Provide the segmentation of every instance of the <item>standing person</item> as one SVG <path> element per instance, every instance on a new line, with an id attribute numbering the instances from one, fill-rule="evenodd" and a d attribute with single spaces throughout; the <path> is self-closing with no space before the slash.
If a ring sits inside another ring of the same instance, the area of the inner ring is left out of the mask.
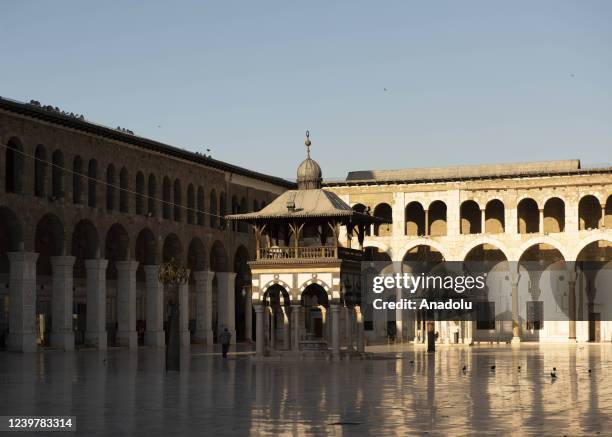
<path id="1" fill-rule="evenodd" d="M 222 346 L 222 354 L 223 358 L 227 358 L 227 355 L 229 348 L 231 337 L 231 333 L 229 333 L 227 328 L 224 328 L 224 331 L 221 333 L 220 338 Z"/>

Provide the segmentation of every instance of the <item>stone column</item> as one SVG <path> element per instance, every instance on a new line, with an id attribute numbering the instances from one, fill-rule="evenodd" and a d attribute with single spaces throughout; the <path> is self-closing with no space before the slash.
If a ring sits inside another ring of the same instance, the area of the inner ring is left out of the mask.
<path id="1" fill-rule="evenodd" d="M 178 285 L 179 322 L 179 331 L 181 352 L 188 351 L 190 348 L 189 314 L 189 285 L 188 281 L 183 284 Z M 187 272 L 187 276 L 189 276 L 189 272 Z"/>
<path id="2" fill-rule="evenodd" d="M 86 311 L 87 323 L 85 336 L 86 338 L 86 343 L 96 345 L 97 349 L 104 350 L 107 348 L 106 313 L 106 299 L 107 295 L 106 288 L 106 272 L 108 264 L 108 260 L 104 259 L 90 259 L 85 261 L 86 271 L 86 290 L 87 302 Z"/>
<path id="3" fill-rule="evenodd" d="M 76 257 L 70 256 L 55 256 L 50 259 L 52 267 L 52 321 L 51 346 L 70 351 L 74 350 L 73 309 L 73 268 Z"/>
<path id="4" fill-rule="evenodd" d="M 256 356 L 260 358 L 264 356 L 264 328 L 263 323 L 264 309 L 264 305 L 256 304 L 254 308 L 256 315 Z"/>
<path id="5" fill-rule="evenodd" d="M 544 211 L 543 209 L 539 209 L 539 233 L 544 233 Z"/>
<path id="6" fill-rule="evenodd" d="M 428 209 L 425 209 L 424 212 L 424 234 L 425 236 L 429 236 L 430 231 L 429 226 L 429 216 Z"/>
<path id="7" fill-rule="evenodd" d="M 300 330 L 300 315 L 301 305 L 298 303 L 292 303 L 291 308 L 292 308 L 291 312 L 293 332 L 292 350 L 295 352 L 299 352 Z"/>
<path id="8" fill-rule="evenodd" d="M 352 318 L 354 312 L 352 308 L 345 306 L 345 310 L 346 320 L 345 324 L 346 330 L 346 339 L 347 351 L 353 351 L 353 316 Z"/>
<path id="9" fill-rule="evenodd" d="M 332 316 L 332 354 L 338 358 L 340 354 L 340 328 L 339 323 L 341 307 L 339 304 L 331 304 Z"/>
<path id="10" fill-rule="evenodd" d="M 231 335 L 231 344 L 236 344 L 235 317 L 235 281 L 236 273 L 230 272 L 216 272 L 219 297 L 223 296 L 222 300 L 226 305 L 219 310 L 221 321 L 221 331 L 225 328 L 227 328 Z"/>
<path id="11" fill-rule="evenodd" d="M 245 297 L 245 340 L 251 342 L 252 342 L 252 291 L 248 288 Z"/>
<path id="12" fill-rule="evenodd" d="M 9 285 L 9 326 L 8 349 L 12 351 L 25 352 L 33 352 L 37 351 L 36 336 L 36 263 L 39 254 L 34 252 L 19 251 L 7 253 L 10 262 Z"/>
<path id="13" fill-rule="evenodd" d="M 319 305 L 319 308 L 321 312 L 322 322 L 322 336 L 324 341 L 328 341 L 327 330 L 328 330 L 327 323 L 327 310 L 323 305 Z"/>
<path id="14" fill-rule="evenodd" d="M 117 271 L 117 317 L 118 325 L 117 338 L 120 345 L 127 346 L 131 349 L 138 346 L 137 340 L 136 323 L 136 272 L 139 262 L 128 259 L 127 261 L 117 261 L 115 264 Z"/>
<path id="15" fill-rule="evenodd" d="M 567 262 L 568 288 L 568 308 L 569 334 L 569 338 L 570 342 L 576 342 L 576 283 L 576 273 L 574 269 L 574 262 Z"/>
<path id="16" fill-rule="evenodd" d="M 357 352 L 362 353 L 364 352 L 364 332 L 363 319 L 360 306 L 355 306 L 355 313 L 357 332 Z"/>
<path id="17" fill-rule="evenodd" d="M 510 275 L 511 282 L 512 304 L 513 330 L 513 334 L 512 343 L 516 344 L 520 343 L 521 339 L 520 340 L 521 331 L 519 311 L 519 297 L 518 295 L 519 291 L 518 287 L 520 276 L 518 272 L 511 272 Z M 518 264 L 515 268 L 518 269 Z"/>
<path id="18" fill-rule="evenodd" d="M 144 267 L 146 278 L 146 320 L 145 345 L 162 348 L 165 346 L 165 334 L 163 328 L 164 296 L 164 287 L 158 278 L 159 269 L 159 265 L 145 265 Z"/>
<path id="19" fill-rule="evenodd" d="M 483 234 L 486 233 L 486 213 L 485 209 L 481 209 L 481 232 L 479 233 Z"/>
<path id="20" fill-rule="evenodd" d="M 606 229 L 606 207 L 605 203 L 603 204 L 601 204 L 601 220 L 600 229 Z"/>
<path id="21" fill-rule="evenodd" d="M 197 340 L 204 342 L 209 346 L 213 344 L 212 317 L 212 284 L 214 276 L 214 272 L 210 271 L 198 271 L 193 273 L 195 281 L 196 303 L 196 327 L 195 336 Z"/>

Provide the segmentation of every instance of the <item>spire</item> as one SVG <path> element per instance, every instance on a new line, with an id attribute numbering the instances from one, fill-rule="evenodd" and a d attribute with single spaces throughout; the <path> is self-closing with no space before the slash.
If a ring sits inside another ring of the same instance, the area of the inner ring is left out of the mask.
<path id="1" fill-rule="evenodd" d="M 306 137 L 305 144 L 307 148 L 307 157 L 310 158 L 310 150 L 311 142 L 309 138 L 310 136 L 309 130 L 306 130 Z"/>
<path id="2" fill-rule="evenodd" d="M 320 166 L 310 157 L 310 148 L 311 144 L 309 131 L 307 129 L 305 143 L 307 150 L 307 157 L 299 166 L 297 172 L 298 189 L 321 189 L 322 174 Z"/>

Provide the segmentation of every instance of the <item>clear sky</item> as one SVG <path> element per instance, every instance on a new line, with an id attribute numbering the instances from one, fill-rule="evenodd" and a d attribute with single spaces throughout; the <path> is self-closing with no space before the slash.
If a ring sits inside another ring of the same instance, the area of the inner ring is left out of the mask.
<path id="1" fill-rule="evenodd" d="M 114 127 L 119 125 L 142 135 L 194 151 L 210 148 L 213 157 L 264 172 L 294 179 L 296 165 L 304 157 L 303 132 L 310 128 L 314 158 L 319 161 L 327 178 L 343 178 L 349 170 L 396 168 L 574 158 L 582 158 L 583 165 L 612 163 L 612 1 L 367 1 L 278 1 L 210 2 L 152 1 L 130 2 L 108 1 L 4 1 L 0 6 L 0 95 L 26 101 L 32 99 L 83 114 L 92 121 Z"/>

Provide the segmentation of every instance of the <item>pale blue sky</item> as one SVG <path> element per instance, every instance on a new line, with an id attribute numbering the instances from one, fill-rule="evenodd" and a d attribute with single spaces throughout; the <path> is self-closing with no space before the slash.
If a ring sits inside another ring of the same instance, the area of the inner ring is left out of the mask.
<path id="1" fill-rule="evenodd" d="M 0 95 L 26 101 L 34 99 L 85 115 L 89 120 L 114 127 L 120 125 L 139 134 L 194 151 L 210 147 L 214 157 L 264 172 L 294 179 L 295 167 L 304 155 L 303 138 L 305 129 L 311 129 L 314 155 L 328 178 L 344 177 L 349 170 L 433 166 L 573 158 L 582 158 L 583 164 L 612 163 L 612 1 L 478 1 L 290 2 L 286 1 L 202 2 L 95 2 L 59 1 L 4 1 L 0 6 Z"/>

